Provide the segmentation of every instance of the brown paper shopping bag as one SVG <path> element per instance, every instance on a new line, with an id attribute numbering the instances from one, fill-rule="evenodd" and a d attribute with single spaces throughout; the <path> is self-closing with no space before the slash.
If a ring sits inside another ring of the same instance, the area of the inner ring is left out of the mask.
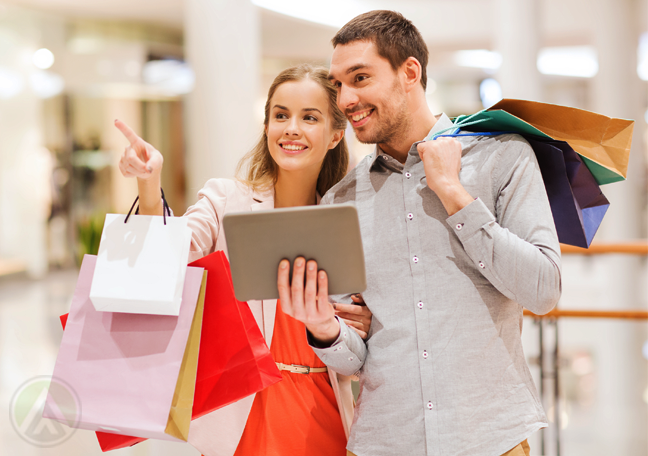
<path id="1" fill-rule="evenodd" d="M 623 180 L 627 177 L 627 171 L 634 121 L 610 117 L 589 111 L 570 107 L 524 100 L 510 99 L 504 99 L 487 110 L 489 113 L 500 110 L 513 115 L 539 130 L 553 139 L 565 141 L 584 159 L 585 163 L 600 185 Z"/>

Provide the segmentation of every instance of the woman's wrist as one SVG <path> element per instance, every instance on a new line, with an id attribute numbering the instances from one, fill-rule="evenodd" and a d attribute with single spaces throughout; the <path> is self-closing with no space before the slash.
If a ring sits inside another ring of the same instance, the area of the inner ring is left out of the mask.
<path id="1" fill-rule="evenodd" d="M 139 203 L 140 209 L 139 213 L 143 215 L 163 215 L 163 210 L 161 188 L 159 176 L 157 178 L 147 179 L 145 180 L 138 177 L 138 183 Z"/>
<path id="2" fill-rule="evenodd" d="M 319 346 L 330 346 L 338 337 L 340 333 L 340 325 L 337 319 L 334 317 L 330 320 L 317 326 L 307 325 L 308 330 L 317 342 Z"/>

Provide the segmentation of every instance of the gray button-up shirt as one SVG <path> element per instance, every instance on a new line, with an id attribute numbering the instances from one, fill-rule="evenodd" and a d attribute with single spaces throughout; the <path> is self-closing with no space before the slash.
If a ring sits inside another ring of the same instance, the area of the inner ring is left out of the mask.
<path id="1" fill-rule="evenodd" d="M 429 455 L 450 456 L 497 456 L 511 449 L 535 431 L 548 425 L 522 350 L 521 335 L 523 306 L 538 314 L 547 313 L 557 302 L 561 289 L 559 245 L 543 182 L 533 150 L 522 137 L 510 134 L 492 137 L 478 136 L 459 138 L 463 148 L 460 182 L 476 200 L 449 218 L 436 194 L 427 186 L 424 167 L 414 143 L 404 165 L 379 150 L 367 157 L 322 199 L 322 204 L 354 202 L 359 212 L 369 286 L 363 296 L 374 316 L 367 343 L 342 323 L 340 336 L 329 348 L 314 348 L 319 357 L 334 370 L 347 375 L 359 372 L 361 391 L 347 449 L 359 456 Z M 431 132 L 451 126 L 451 121 L 442 114 Z M 344 297 L 334 297 L 340 302 L 352 302 Z"/>

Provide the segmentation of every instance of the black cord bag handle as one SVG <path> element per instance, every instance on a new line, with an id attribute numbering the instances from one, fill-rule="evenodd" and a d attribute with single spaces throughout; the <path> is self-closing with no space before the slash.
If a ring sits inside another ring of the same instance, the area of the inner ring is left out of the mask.
<path id="1" fill-rule="evenodd" d="M 166 219 L 167 213 L 170 218 L 171 214 L 170 209 L 166 200 L 163 189 L 160 187 L 161 192 L 161 196 L 163 203 L 163 215 L 164 225 L 166 225 Z M 139 199 L 139 194 L 135 200 L 128 213 L 125 219 L 124 223 L 127 223 L 128 220 Z M 134 215 L 139 215 L 139 206 L 138 204 Z"/>

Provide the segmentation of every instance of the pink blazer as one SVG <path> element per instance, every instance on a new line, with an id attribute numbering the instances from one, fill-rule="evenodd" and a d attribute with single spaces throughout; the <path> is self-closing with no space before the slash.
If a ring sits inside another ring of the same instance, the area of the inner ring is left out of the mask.
<path id="1" fill-rule="evenodd" d="M 184 216 L 188 218 L 188 225 L 192 231 L 192 238 L 189 259 L 193 261 L 217 250 L 222 250 L 228 255 L 225 239 L 220 222 L 224 214 L 231 212 L 265 210 L 274 208 L 274 189 L 264 193 L 255 192 L 242 182 L 226 179 L 210 179 L 198 193 L 199 199 L 196 204 L 189 208 Z M 252 395 L 191 422 L 188 442 L 206 456 L 232 456 L 235 452 L 243 432 L 255 395 Z M 351 388 L 351 378 L 328 370 L 347 438 L 352 420 L 354 403 Z M 276 299 L 266 301 L 249 301 L 248 303 L 257 323 L 265 338 L 267 345 L 271 345 L 275 319 Z"/>

